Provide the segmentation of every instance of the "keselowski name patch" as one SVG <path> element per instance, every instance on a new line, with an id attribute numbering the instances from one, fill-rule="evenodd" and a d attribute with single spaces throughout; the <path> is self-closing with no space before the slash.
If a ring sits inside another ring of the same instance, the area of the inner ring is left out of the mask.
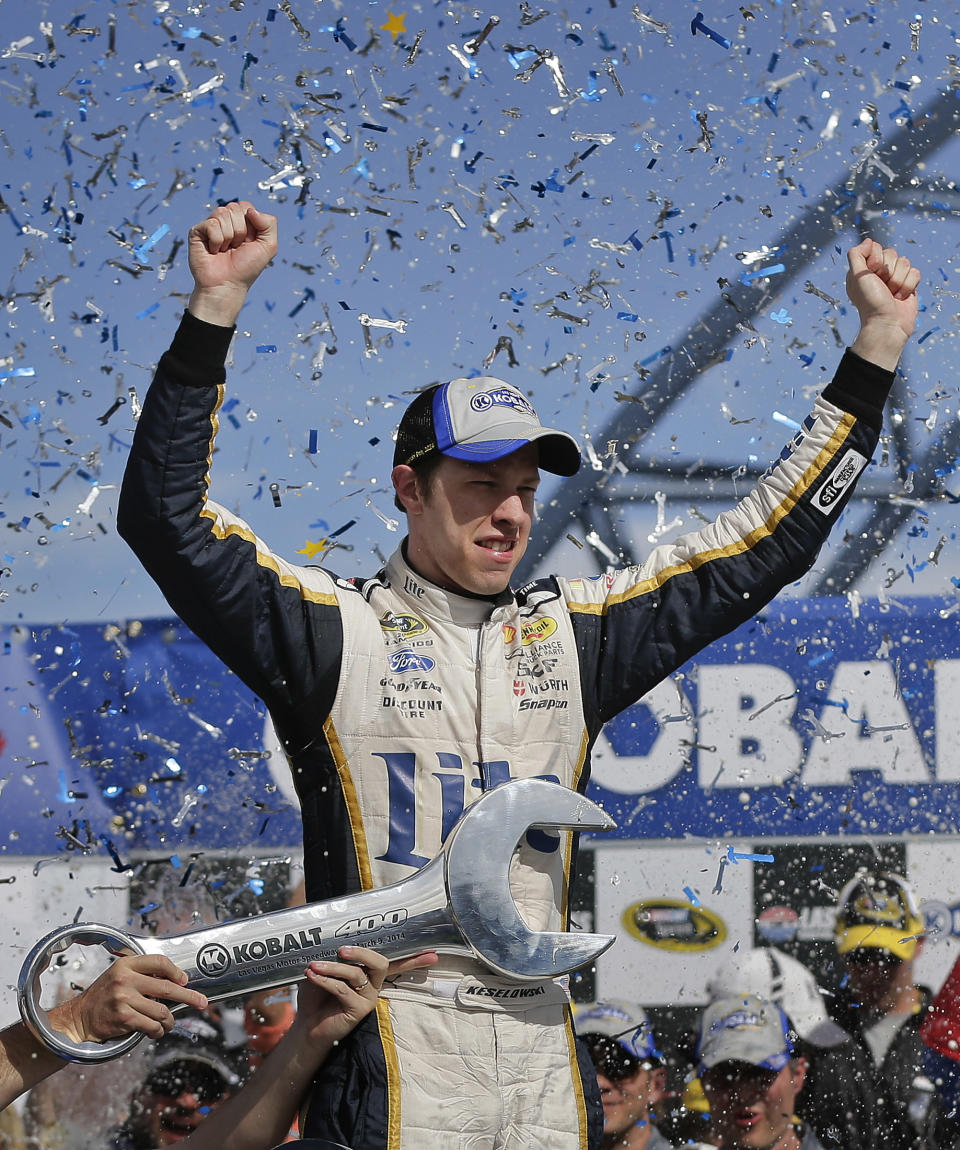
<path id="1" fill-rule="evenodd" d="M 513 1012 L 546 1005 L 560 1005 L 567 1001 L 566 993 L 561 986 L 551 980 L 520 984 L 512 980 L 492 975 L 474 976 L 468 975 L 463 978 L 457 990 L 456 999 L 459 1005 L 484 1010 Z"/>
<path id="2" fill-rule="evenodd" d="M 843 495 L 856 479 L 868 462 L 865 456 L 850 448 L 843 456 L 824 483 L 813 497 L 812 504 L 825 515 L 830 514 L 835 508 Z"/>

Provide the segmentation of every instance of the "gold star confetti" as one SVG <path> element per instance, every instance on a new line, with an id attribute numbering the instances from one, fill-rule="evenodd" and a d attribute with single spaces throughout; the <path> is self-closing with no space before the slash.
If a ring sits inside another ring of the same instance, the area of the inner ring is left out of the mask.
<path id="1" fill-rule="evenodd" d="M 405 19 L 405 14 L 394 15 L 393 11 L 388 9 L 388 19 L 386 23 L 380 26 L 381 30 L 385 30 L 390 32 L 394 42 L 399 35 L 406 32 Z"/>
<path id="2" fill-rule="evenodd" d="M 317 542 L 306 541 L 304 548 L 297 551 L 296 553 L 305 555 L 308 559 L 312 559 L 319 553 L 327 549 L 328 540 L 325 538 Z"/>

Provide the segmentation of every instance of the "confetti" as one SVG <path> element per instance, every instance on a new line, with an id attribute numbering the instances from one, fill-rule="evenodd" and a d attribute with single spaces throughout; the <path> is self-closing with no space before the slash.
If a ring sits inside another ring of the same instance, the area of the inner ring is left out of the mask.
<path id="1" fill-rule="evenodd" d="M 702 12 L 697 14 L 691 22 L 691 33 L 695 36 L 698 32 L 710 38 L 715 43 L 726 49 L 731 48 L 731 43 L 728 39 L 709 27 L 704 22 L 704 16 Z"/>

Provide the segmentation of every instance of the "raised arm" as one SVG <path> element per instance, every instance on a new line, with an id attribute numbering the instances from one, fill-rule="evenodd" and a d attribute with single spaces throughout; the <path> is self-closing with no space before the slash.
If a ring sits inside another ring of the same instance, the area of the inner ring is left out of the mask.
<path id="1" fill-rule="evenodd" d="M 317 567 L 307 570 L 274 554 L 247 522 L 211 498 L 210 474 L 226 381 L 225 363 L 235 320 L 251 286 L 277 252 L 277 220 L 246 201 L 222 206 L 188 232 L 189 265 L 194 284 L 189 306 L 145 396 L 133 440 L 117 505 L 117 528 L 159 586 L 172 609 L 272 710 L 301 706 L 311 716 L 330 707 L 336 689 L 341 633 L 333 576 Z M 319 653 L 309 649 L 313 632 L 321 635 Z"/>
<path id="2" fill-rule="evenodd" d="M 174 1019 L 167 1003 L 181 1003 L 199 1009 L 205 1008 L 207 1001 L 204 995 L 186 988 L 187 975 L 168 958 L 157 955 L 120 957 L 83 993 L 49 1011 L 50 1024 L 76 1042 L 101 1041 L 138 1032 L 156 1040 L 173 1027 Z M 0 1111 L 17 1097 L 67 1064 L 31 1033 L 21 1021 L 0 1031 Z"/>
<path id="3" fill-rule="evenodd" d="M 848 254 L 847 294 L 860 315 L 860 331 L 799 431 L 745 499 L 705 527 L 656 548 L 642 564 L 613 573 L 607 581 L 577 581 L 567 589 L 567 603 L 581 636 L 583 682 L 595 684 L 596 720 L 604 722 L 644 694 L 716 638 L 728 633 L 765 606 L 784 587 L 808 572 L 873 455 L 882 427 L 883 407 L 891 387 L 899 357 L 917 322 L 919 273 L 904 256 L 869 239 L 855 246 Z M 599 630 L 589 620 L 600 615 Z"/>
<path id="4" fill-rule="evenodd" d="M 277 253 L 277 217 L 259 211 L 247 200 L 220 206 L 207 218 L 190 229 L 188 240 L 189 267 L 195 283 L 188 307 L 192 315 L 203 321 L 225 327 L 234 325 L 251 286 Z"/>
<path id="5" fill-rule="evenodd" d="M 850 349 L 866 360 L 891 372 L 895 369 L 903 349 L 915 327 L 918 313 L 917 289 L 922 273 L 893 248 L 884 248 L 877 241 L 867 238 L 848 252 L 847 294 L 860 315 L 860 330 Z"/>

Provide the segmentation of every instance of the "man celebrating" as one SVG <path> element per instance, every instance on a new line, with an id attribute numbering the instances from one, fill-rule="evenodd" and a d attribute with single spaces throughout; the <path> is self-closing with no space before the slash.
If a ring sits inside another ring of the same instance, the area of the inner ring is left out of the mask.
<path id="1" fill-rule="evenodd" d="M 898 253 L 867 240 L 850 251 L 847 290 L 860 315 L 860 332 L 802 431 L 746 499 L 711 525 L 654 551 L 644 564 L 595 579 L 544 578 L 514 592 L 509 582 L 529 539 L 541 469 L 568 476 L 580 465 L 577 445 L 567 434 L 542 426 L 523 392 L 497 379 L 461 379 L 429 389 L 410 404 L 398 431 L 393 481 L 409 535 L 382 571 L 370 579 L 345 581 L 320 568 L 292 565 L 271 552 L 250 527 L 208 498 L 208 471 L 233 327 L 249 288 L 277 251 L 277 220 L 242 201 L 219 208 L 189 233 L 193 290 L 187 312 L 144 402 L 121 494 L 118 526 L 179 615 L 265 701 L 287 754 L 301 802 L 308 900 L 379 886 L 407 877 L 434 856 L 462 809 L 484 791 L 514 777 L 543 777 L 582 791 L 589 777 L 589 750 L 605 723 L 711 641 L 744 621 L 809 568 L 876 444 L 893 370 L 916 321 L 918 272 Z M 375 1014 L 338 1049 L 314 1090 L 302 1130 L 365 1150 L 525 1147 L 578 1150 L 599 1145 L 601 1123 L 592 1068 L 579 1069 L 565 990 L 551 982 L 521 999 L 471 961 L 446 957 L 428 974 L 410 974 L 388 989 Z M 512 890 L 532 930 L 564 927 L 573 841 L 534 830 L 522 842 L 511 867 Z"/>

